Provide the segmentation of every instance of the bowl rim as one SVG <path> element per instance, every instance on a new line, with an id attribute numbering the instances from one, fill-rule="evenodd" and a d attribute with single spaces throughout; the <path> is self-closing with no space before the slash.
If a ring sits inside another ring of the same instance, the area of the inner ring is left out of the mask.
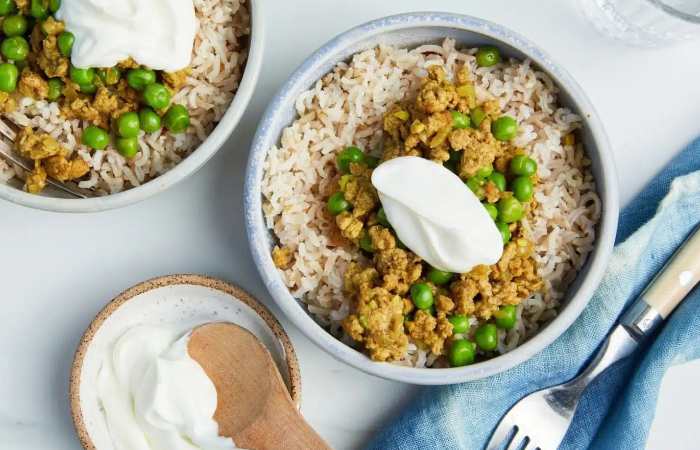
<path id="1" fill-rule="evenodd" d="M 247 108 L 255 90 L 262 66 L 265 36 L 262 1 L 258 0 L 248 0 L 251 16 L 248 55 L 239 86 L 225 113 L 207 138 L 189 155 L 168 171 L 141 185 L 118 193 L 84 199 L 62 198 L 31 194 L 4 183 L 0 183 L 0 198 L 22 206 L 53 212 L 82 213 L 96 212 L 119 208 L 142 201 L 166 190 L 195 173 L 221 149 L 233 132 Z"/>
<path id="2" fill-rule="evenodd" d="M 595 109 L 576 81 L 546 53 L 526 38 L 501 25 L 471 16 L 438 12 L 414 12 L 380 18 L 357 26 L 333 38 L 317 50 L 300 65 L 276 94 L 264 113 L 253 141 L 247 167 L 244 194 L 245 223 L 251 252 L 258 271 L 268 291 L 285 314 L 308 338 L 335 358 L 367 373 L 388 379 L 414 384 L 435 385 L 452 384 L 484 378 L 507 370 L 527 360 L 544 349 L 568 329 L 586 306 L 603 275 L 614 245 L 619 209 L 617 175 L 609 141 Z M 304 82 L 305 76 L 324 64 L 328 54 L 332 57 L 343 50 L 370 37 L 393 31 L 409 29 L 418 27 L 438 27 L 465 30 L 481 34 L 519 50 L 548 72 L 555 82 L 572 97 L 577 105 L 588 114 L 583 118 L 596 144 L 601 176 L 605 189 L 600 193 L 603 206 L 594 250 L 587 260 L 588 272 L 565 306 L 555 318 L 528 340 L 506 354 L 473 365 L 456 368 L 415 368 L 371 361 L 367 356 L 336 339 L 319 325 L 291 294 L 284 284 L 270 256 L 266 237 L 268 232 L 262 212 L 261 185 L 264 162 L 270 143 L 279 142 L 279 136 L 271 136 L 267 125 L 283 119 L 282 112 L 291 100 L 288 95 Z"/>
<path id="3" fill-rule="evenodd" d="M 108 302 L 94 318 L 82 336 L 75 352 L 70 372 L 69 383 L 69 398 L 72 420 L 79 440 L 83 448 L 89 450 L 96 450 L 83 418 L 80 397 L 80 390 L 82 371 L 84 359 L 95 335 L 106 320 L 116 311 L 128 301 L 152 290 L 170 286 L 181 285 L 199 286 L 219 291 L 249 306 L 265 323 L 280 343 L 284 351 L 285 363 L 288 370 L 289 390 L 293 402 L 298 408 L 301 403 L 302 392 L 300 366 L 291 340 L 279 321 L 265 305 L 239 286 L 216 278 L 203 275 L 191 274 L 174 274 L 154 278 L 141 282 L 125 290 Z"/>

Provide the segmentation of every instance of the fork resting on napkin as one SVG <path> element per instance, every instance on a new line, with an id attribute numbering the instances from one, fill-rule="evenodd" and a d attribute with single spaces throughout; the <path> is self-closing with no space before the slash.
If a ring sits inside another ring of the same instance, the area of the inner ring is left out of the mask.
<path id="1" fill-rule="evenodd" d="M 368 449 L 482 449 L 501 418 L 515 402 L 533 391 L 570 380 L 581 370 L 617 321 L 624 308 L 637 297 L 700 220 L 700 138 L 673 160 L 621 213 L 616 247 L 604 279 L 588 305 L 576 322 L 556 341 L 531 359 L 512 369 L 485 379 L 452 386 L 423 388 L 412 405 L 369 443 Z M 598 449 L 637 450 L 644 447 L 653 417 L 661 381 L 668 367 L 700 357 L 700 289 L 695 289 L 669 318 L 655 339 L 630 357 L 615 364 L 593 381 L 584 393 L 561 449 Z"/>

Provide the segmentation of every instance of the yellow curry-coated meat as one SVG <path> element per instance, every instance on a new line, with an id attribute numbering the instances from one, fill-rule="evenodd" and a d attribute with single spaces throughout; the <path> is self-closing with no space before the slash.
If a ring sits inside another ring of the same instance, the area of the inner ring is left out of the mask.
<path id="1" fill-rule="evenodd" d="M 34 170 L 27 175 L 25 182 L 25 190 L 30 193 L 34 193 L 35 194 L 41 192 L 45 188 L 47 176 L 46 172 L 41 163 L 38 159 L 35 163 Z"/>
<path id="2" fill-rule="evenodd" d="M 375 287 L 379 276 L 375 268 L 361 268 L 355 264 L 351 264 L 345 275 L 345 289 L 355 300 L 354 313 L 345 318 L 342 323 L 344 329 L 356 342 L 361 342 L 370 355 L 372 359 L 379 361 L 389 361 L 399 359 L 406 353 L 408 342 L 408 338 L 404 330 L 403 302 L 402 298 L 381 287 Z"/>
<path id="3" fill-rule="evenodd" d="M 453 326 L 448 320 L 445 312 L 438 312 L 437 317 L 433 317 L 430 313 L 419 309 L 415 314 L 414 320 L 407 322 L 406 328 L 411 338 L 428 346 L 433 353 L 438 355 L 443 353 L 445 342 L 453 333 Z"/>
<path id="4" fill-rule="evenodd" d="M 292 264 L 294 258 L 293 253 L 290 248 L 284 247 L 274 246 L 272 253 L 273 262 L 275 266 L 281 269 L 285 269 L 289 268 Z"/>
<path id="5" fill-rule="evenodd" d="M 15 110 L 16 106 L 16 102 L 14 98 L 8 93 L 0 91 L 0 111 L 5 113 L 9 113 Z"/>
<path id="6" fill-rule="evenodd" d="M 47 81 L 37 73 L 28 68 L 22 69 L 22 71 L 18 85 L 18 92 L 24 96 L 41 100 L 46 98 L 49 89 Z"/>
<path id="7" fill-rule="evenodd" d="M 187 79 L 191 72 L 191 68 L 187 68 L 174 72 L 165 72 L 162 74 L 163 80 L 165 84 L 170 90 L 174 91 L 178 91 L 184 87 L 187 82 Z"/>
<path id="8" fill-rule="evenodd" d="M 31 127 L 25 127 L 18 132 L 16 143 L 16 149 L 19 154 L 34 161 L 34 169 L 31 174 L 26 177 L 25 188 L 29 193 L 38 193 L 45 187 L 47 175 L 59 181 L 75 180 L 84 176 L 89 172 L 89 165 L 81 158 L 76 156 L 71 159 L 67 157 L 68 151 L 64 148 L 52 137 L 45 133 L 35 133 Z"/>

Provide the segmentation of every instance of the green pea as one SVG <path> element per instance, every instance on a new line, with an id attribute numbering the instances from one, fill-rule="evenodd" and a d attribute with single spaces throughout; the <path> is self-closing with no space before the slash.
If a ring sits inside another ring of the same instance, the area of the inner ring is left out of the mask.
<path id="1" fill-rule="evenodd" d="M 416 283 L 411 287 L 410 292 L 411 297 L 414 304 L 418 309 L 427 310 L 433 305 L 434 300 L 432 290 L 428 284 L 424 283 Z"/>
<path id="2" fill-rule="evenodd" d="M 487 177 L 487 180 L 492 182 L 501 192 L 505 191 L 506 187 L 506 179 L 505 175 L 500 172 L 496 171 L 495 170 L 492 174 Z"/>
<path id="3" fill-rule="evenodd" d="M 465 114 L 458 111 L 451 111 L 452 119 L 452 124 L 453 128 L 460 129 L 465 129 L 470 127 L 470 117 Z"/>
<path id="4" fill-rule="evenodd" d="M 96 150 L 102 150 L 108 146 L 110 138 L 108 132 L 101 128 L 94 126 L 88 126 L 83 132 L 81 141 L 85 145 Z"/>
<path id="5" fill-rule="evenodd" d="M 495 319 L 495 323 L 498 328 L 507 329 L 512 329 L 515 325 L 517 320 L 516 317 L 516 307 L 513 305 L 505 305 L 498 310 L 494 314 Z"/>
<path id="6" fill-rule="evenodd" d="M 116 139 L 115 145 L 117 149 L 124 157 L 128 158 L 132 158 L 137 154 L 139 150 L 139 145 L 137 137 L 121 137 Z"/>
<path id="7" fill-rule="evenodd" d="M 478 128 L 486 117 L 486 113 L 485 112 L 482 108 L 478 107 L 476 108 L 471 110 L 470 115 L 472 125 L 476 128 Z"/>
<path id="8" fill-rule="evenodd" d="M 493 165 L 489 164 L 490 165 L 481 168 L 477 170 L 476 176 L 486 179 L 487 178 L 492 174 L 494 170 Z"/>
<path id="9" fill-rule="evenodd" d="M 533 184 L 529 177 L 525 176 L 521 176 L 514 179 L 511 184 L 511 189 L 514 195 L 519 201 L 524 202 L 529 202 L 533 195 Z"/>
<path id="10" fill-rule="evenodd" d="M 476 54 L 476 62 L 479 67 L 489 67 L 499 63 L 501 60 L 500 52 L 496 47 L 490 46 L 484 46 L 479 49 Z"/>
<path id="11" fill-rule="evenodd" d="M 380 208 L 377 212 L 376 216 L 377 218 L 377 222 L 383 226 L 389 228 L 392 226 L 389 222 L 385 212 L 384 208 Z"/>
<path id="12" fill-rule="evenodd" d="M 493 204 L 489 203 L 484 203 L 484 207 L 487 211 L 490 217 L 495 221 L 498 215 L 498 211 L 497 207 Z"/>
<path id="13" fill-rule="evenodd" d="M 128 71 L 126 76 L 128 85 L 134 89 L 138 91 L 143 91 L 149 84 L 155 83 L 156 79 L 156 74 L 153 70 L 137 68 L 138 69 L 132 69 Z"/>
<path id="14" fill-rule="evenodd" d="M 184 132 L 190 126 L 190 117 L 187 108 L 182 105 L 174 104 L 169 109 L 163 118 L 165 127 L 172 133 L 175 134 Z"/>
<path id="15" fill-rule="evenodd" d="M 70 57 L 75 40 L 74 36 L 71 32 L 65 31 L 59 34 L 57 38 L 57 44 L 60 54 L 65 57 Z"/>
<path id="16" fill-rule="evenodd" d="M 21 14 L 17 14 L 5 18 L 2 24 L 2 30 L 4 34 L 8 37 L 16 36 L 20 36 L 26 33 L 28 29 L 28 22 L 26 18 Z"/>
<path id="17" fill-rule="evenodd" d="M 337 192 L 330 196 L 327 203 L 327 208 L 330 214 L 334 215 L 334 216 L 339 214 L 350 209 L 350 204 L 345 198 L 343 192 Z"/>
<path id="18" fill-rule="evenodd" d="M 114 85 L 118 83 L 121 77 L 121 73 L 118 67 L 113 67 L 109 68 L 103 68 L 97 70 L 97 74 L 100 79 L 104 84 L 109 85 Z"/>
<path id="19" fill-rule="evenodd" d="M 30 15 L 38 20 L 44 20 L 48 17 L 49 13 L 48 6 L 48 0 L 31 0 L 30 7 Z"/>
<path id="20" fill-rule="evenodd" d="M 48 86 L 49 88 L 47 98 L 50 101 L 55 101 L 59 99 L 62 95 L 63 88 L 65 83 L 59 78 L 53 78 L 48 81 Z"/>
<path id="21" fill-rule="evenodd" d="M 14 63 L 17 68 L 20 72 L 25 68 L 27 68 L 29 65 L 26 59 L 21 61 L 14 61 Z"/>
<path id="22" fill-rule="evenodd" d="M 61 4 L 61 0 L 49 0 L 49 9 L 51 13 L 56 13 L 60 8 Z"/>
<path id="23" fill-rule="evenodd" d="M 474 338 L 478 347 L 485 351 L 491 351 L 496 349 L 498 345 L 498 336 L 497 327 L 493 324 L 484 324 L 477 329 L 474 335 Z"/>
<path id="24" fill-rule="evenodd" d="M 510 169 L 511 173 L 521 176 L 530 176 L 534 175 L 537 171 L 537 163 L 532 159 L 524 155 L 517 155 L 511 159 L 510 164 Z"/>
<path id="25" fill-rule="evenodd" d="M 472 342 L 465 339 L 458 339 L 453 341 L 450 347 L 448 357 L 451 367 L 459 367 L 468 365 L 474 362 L 476 355 L 476 345 Z"/>
<path id="26" fill-rule="evenodd" d="M 350 170 L 350 163 L 363 163 L 365 155 L 358 147 L 353 146 L 349 146 L 340 152 L 336 157 L 336 161 L 338 169 L 343 173 L 348 173 Z"/>
<path id="27" fill-rule="evenodd" d="M 6 59 L 14 61 L 22 61 L 26 59 L 29 53 L 29 45 L 26 39 L 21 36 L 12 36 L 14 37 L 9 37 L 3 40 L 0 46 L 0 51 Z"/>
<path id="28" fill-rule="evenodd" d="M 14 0 L 0 0 L 0 16 L 5 16 L 15 11 L 15 4 Z"/>
<path id="29" fill-rule="evenodd" d="M 0 91 L 8 93 L 14 92 L 16 89 L 17 83 L 19 76 L 19 71 L 15 65 L 10 63 L 2 63 L 0 66 Z"/>
<path id="30" fill-rule="evenodd" d="M 453 334 L 461 334 L 467 332 L 470 326 L 468 317 L 464 315 L 453 315 L 448 317 L 448 321 L 453 325 Z"/>
<path id="31" fill-rule="evenodd" d="M 159 83 L 153 83 L 146 86 L 143 92 L 143 99 L 147 105 L 155 109 L 162 109 L 167 107 L 171 99 L 170 91 L 163 85 Z"/>
<path id="32" fill-rule="evenodd" d="M 139 113 L 140 125 L 143 130 L 148 133 L 152 133 L 158 131 L 161 127 L 161 119 L 159 115 L 154 111 L 150 108 L 143 108 Z"/>
<path id="33" fill-rule="evenodd" d="M 140 124 L 139 115 L 135 112 L 128 112 L 121 115 L 117 120 L 117 131 L 120 136 L 126 138 L 133 138 L 137 137 L 140 129 Z"/>
<path id="34" fill-rule="evenodd" d="M 444 162 L 444 166 L 454 173 L 457 173 L 459 166 L 461 158 L 461 153 L 457 151 L 451 150 L 449 154 L 449 161 Z"/>
<path id="35" fill-rule="evenodd" d="M 94 81 L 95 75 L 94 69 L 90 68 L 86 68 L 84 69 L 75 67 L 71 64 L 69 74 L 71 80 L 77 84 L 83 86 L 87 86 L 92 85 Z"/>
<path id="36" fill-rule="evenodd" d="M 450 272 L 441 270 L 431 267 L 429 273 L 428 271 L 427 279 L 434 284 L 438 286 L 445 285 L 451 281 L 454 274 Z"/>
<path id="37" fill-rule="evenodd" d="M 373 254 L 374 250 L 371 238 L 368 232 L 366 231 L 365 231 L 360 239 L 359 244 L 362 250 L 366 251 Z"/>
<path id="38" fill-rule="evenodd" d="M 380 159 L 374 156 L 368 155 L 364 156 L 364 161 L 367 166 L 372 169 L 376 168 L 379 164 L 380 163 Z"/>
<path id="39" fill-rule="evenodd" d="M 484 179 L 477 176 L 472 176 L 474 177 L 470 177 L 466 180 L 466 184 L 469 188 L 479 199 L 483 199 L 485 195 L 485 192 L 483 187 Z"/>
<path id="40" fill-rule="evenodd" d="M 79 85 L 80 92 L 86 94 L 90 95 L 95 94 L 97 90 L 97 86 L 93 83 L 89 83 L 91 84 L 85 84 Z"/>
<path id="41" fill-rule="evenodd" d="M 499 200 L 497 205 L 498 211 L 498 216 L 500 220 L 506 223 L 512 223 L 521 219 L 524 214 L 524 208 L 518 199 L 514 197 L 504 197 Z"/>
<path id="42" fill-rule="evenodd" d="M 508 243 L 510 241 L 511 237 L 511 233 L 508 225 L 500 220 L 499 220 L 495 222 L 498 229 L 502 236 L 504 245 Z"/>
<path id="43" fill-rule="evenodd" d="M 513 118 L 509 116 L 502 116 L 497 119 L 491 124 L 491 131 L 493 135 L 497 140 L 504 141 L 508 141 L 514 138 L 517 134 L 518 130 L 518 126 L 517 121 Z"/>

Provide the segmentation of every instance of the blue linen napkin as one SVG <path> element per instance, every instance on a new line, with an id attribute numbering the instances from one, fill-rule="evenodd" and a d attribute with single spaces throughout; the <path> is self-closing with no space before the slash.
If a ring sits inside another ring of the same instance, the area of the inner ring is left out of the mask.
<path id="1" fill-rule="evenodd" d="M 380 450 L 395 449 L 483 449 L 500 419 L 517 400 L 535 390 L 569 380 L 579 372 L 615 323 L 626 305 L 633 301 L 700 220 L 700 138 L 673 160 L 622 212 L 613 256 L 603 281 L 579 319 L 557 340 L 533 358 L 508 371 L 482 380 L 446 387 L 423 388 L 411 406 L 375 437 L 367 448 Z M 652 342 L 631 357 L 612 366 L 592 383 L 584 394 L 571 427 L 560 449 L 600 449 L 637 450 L 643 448 L 653 418 L 661 380 L 668 367 L 700 357 L 700 289 L 695 289 L 672 315 Z"/>

